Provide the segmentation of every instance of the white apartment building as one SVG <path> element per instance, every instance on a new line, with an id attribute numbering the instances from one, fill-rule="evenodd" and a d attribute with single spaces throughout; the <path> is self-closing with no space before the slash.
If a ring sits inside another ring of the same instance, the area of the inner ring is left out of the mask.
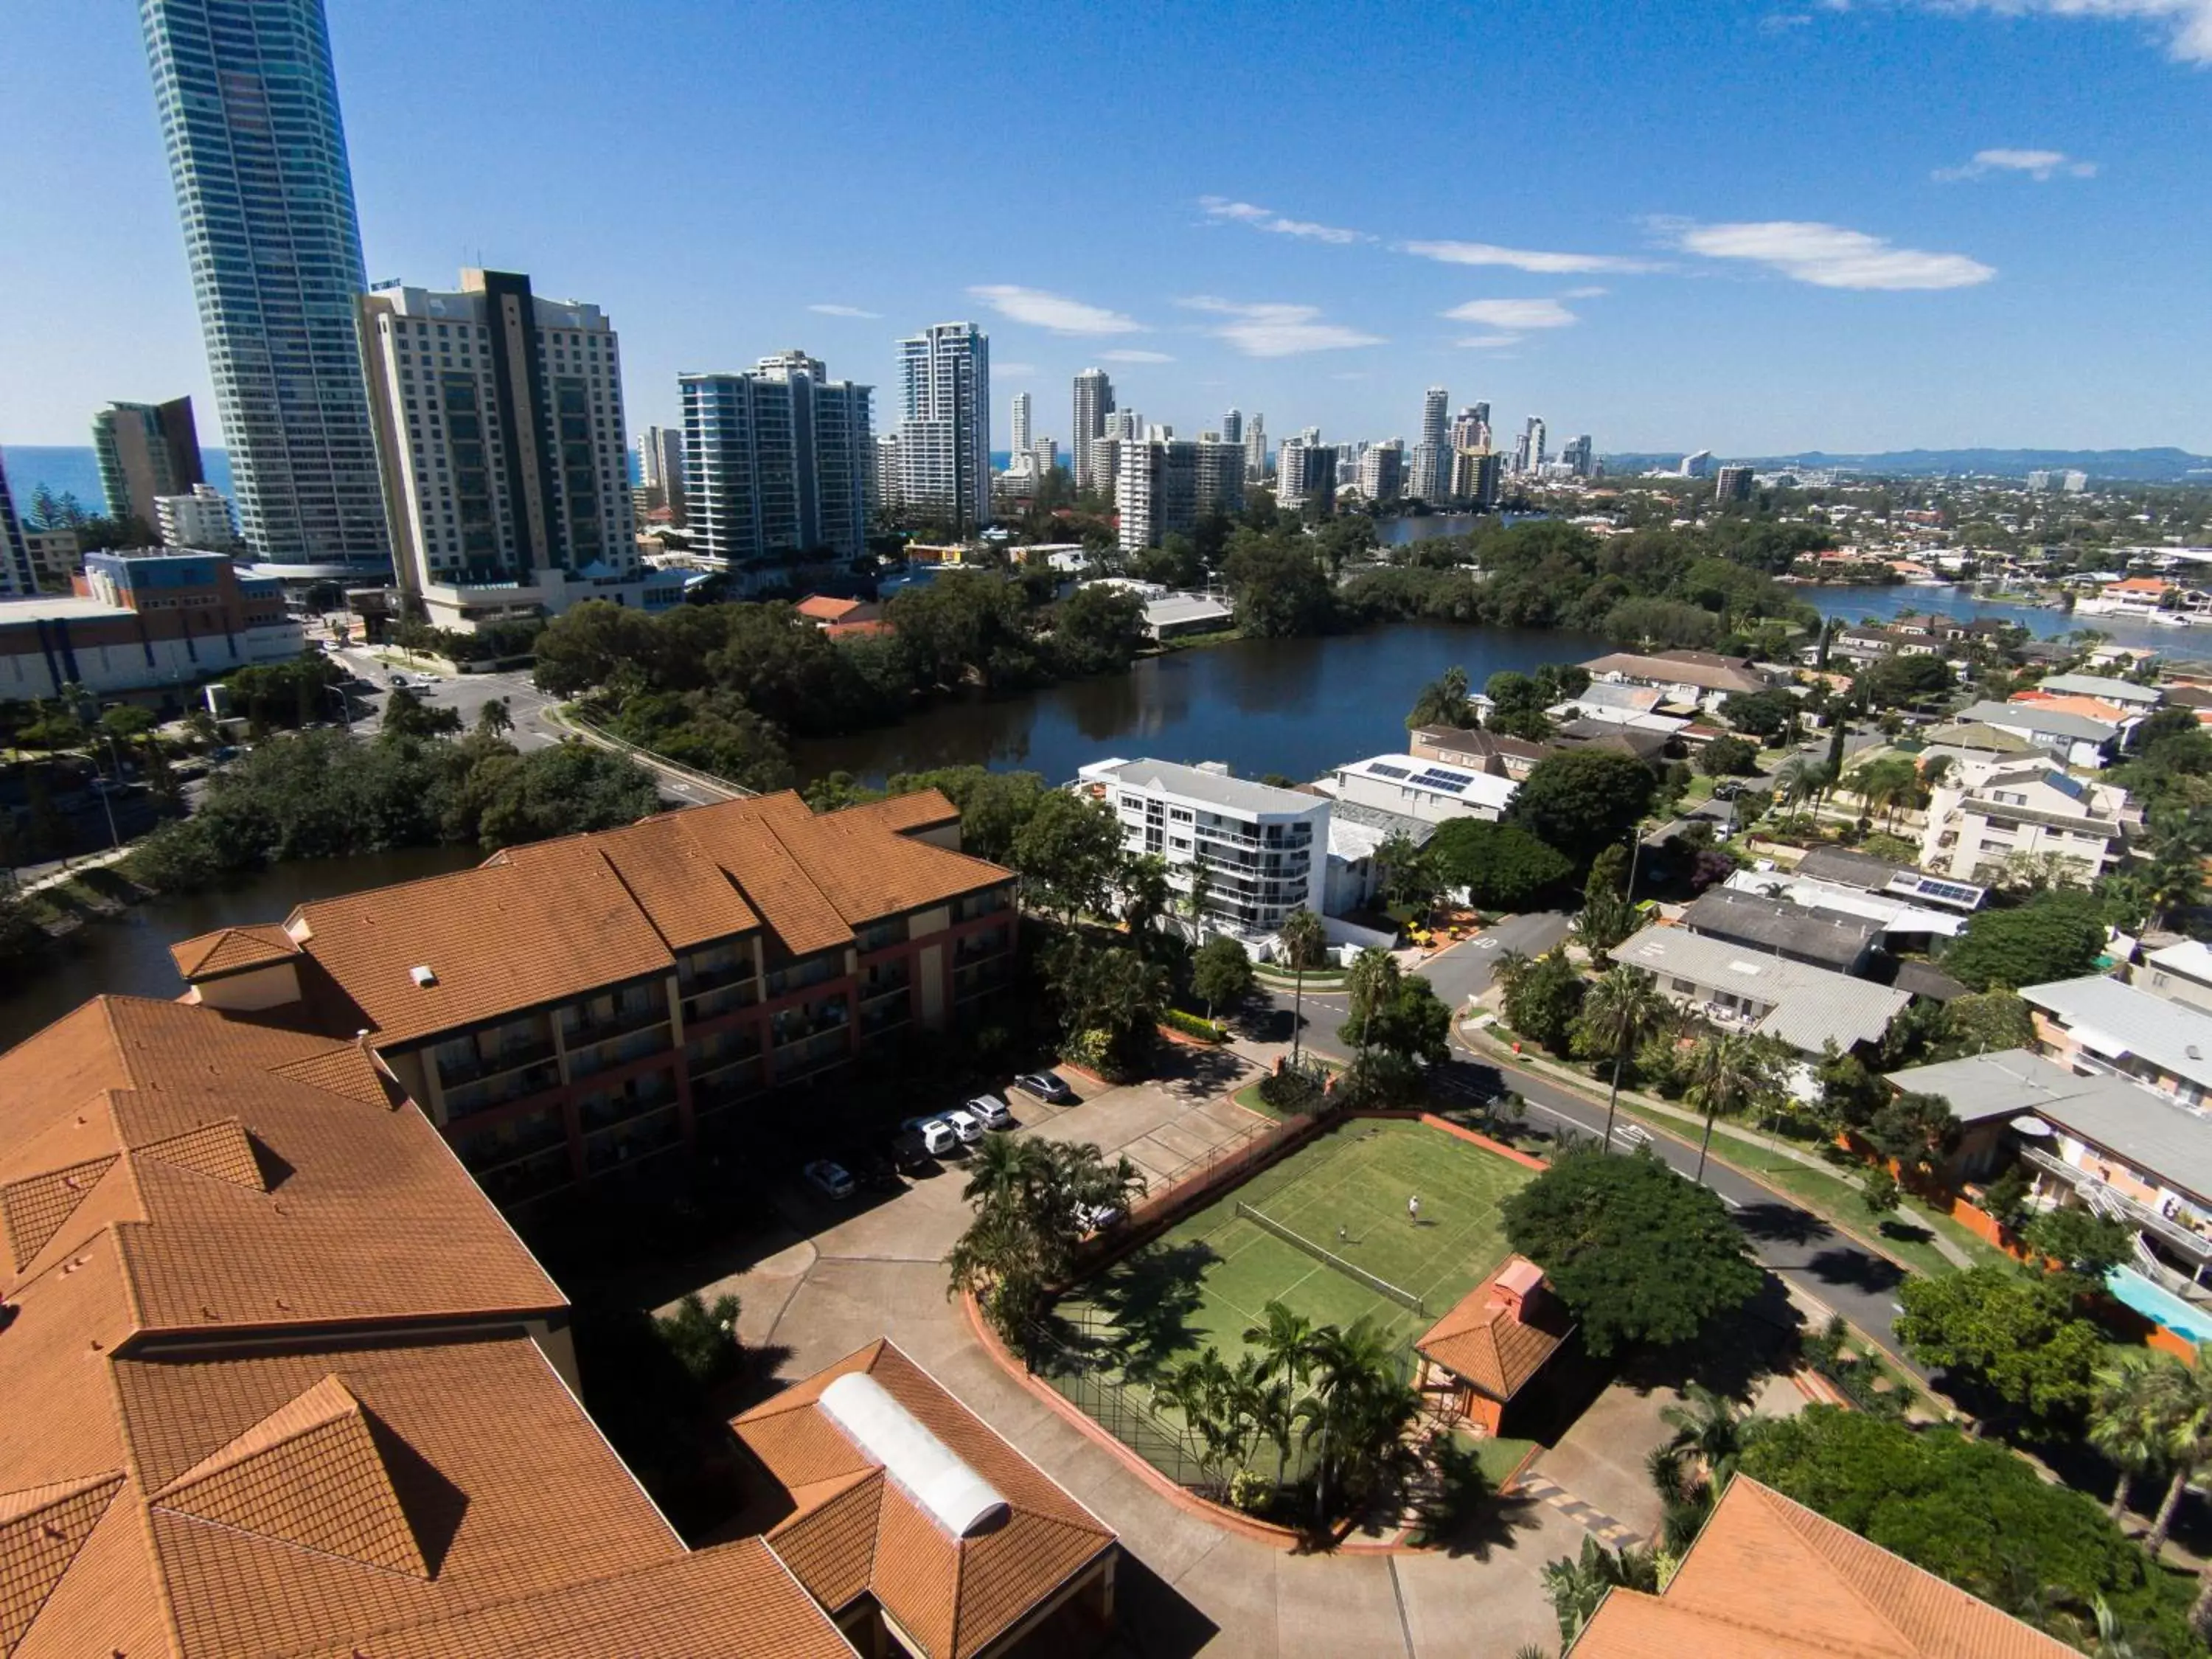
<path id="1" fill-rule="evenodd" d="M 905 506 L 931 507 L 948 514 L 961 534 L 980 529 L 990 520 L 990 386 L 988 337 L 976 325 L 965 321 L 936 325 L 899 342 L 901 405 L 899 501 Z"/>
<path id="2" fill-rule="evenodd" d="M 658 504 L 668 509 L 672 525 L 682 526 L 686 522 L 686 491 L 685 435 L 683 429 L 649 426 L 640 434 L 636 445 L 641 486 L 658 495 Z"/>
<path id="3" fill-rule="evenodd" d="M 1514 779 L 1399 754 L 1385 754 L 1336 768 L 1330 787 L 1338 799 L 1434 824 L 1466 817 L 1499 821 L 1519 786 Z"/>
<path id="4" fill-rule="evenodd" d="M 2131 972 L 2131 984 L 2171 1001 L 2185 1004 L 2212 1013 L 2212 950 L 2200 940 L 2188 939 L 2150 952 Z"/>
<path id="5" fill-rule="evenodd" d="M 1209 513 L 1240 511 L 1243 499 L 1242 450 L 1215 439 L 1115 442 L 1117 452 L 1112 469 L 1121 550 L 1134 551 L 1159 544 L 1167 534 L 1190 531 Z"/>
<path id="6" fill-rule="evenodd" d="M 1407 462 L 1405 447 L 1400 439 L 1369 445 L 1360 454 L 1356 483 L 1361 495 L 1370 503 L 1395 502 L 1406 493 Z M 1425 477 L 1425 470 L 1433 471 L 1432 465 L 1417 451 L 1416 473 Z M 1431 502 L 1443 498 L 1417 485 L 1413 493 Z"/>
<path id="7" fill-rule="evenodd" d="M 229 501 L 217 489 L 204 483 L 194 485 L 189 494 L 161 495 L 155 498 L 155 526 L 162 546 L 224 552 L 241 551 L 243 544 Z"/>
<path id="8" fill-rule="evenodd" d="M 1093 366 L 1073 377 L 1070 447 L 1075 471 L 1075 484 L 1079 490 L 1110 487 L 1111 479 L 1102 482 L 1095 475 L 1092 444 L 1107 434 L 1107 420 L 1115 408 L 1113 385 L 1106 372 Z"/>
<path id="9" fill-rule="evenodd" d="M 681 580 L 647 572 L 635 546 L 617 334 L 598 306 L 534 296 L 526 275 L 467 269 L 456 293 L 395 285 L 368 291 L 356 301 L 370 414 L 398 586 L 434 625 L 471 632 L 484 623 L 559 612 L 588 598 L 654 609 L 681 599 Z"/>
<path id="10" fill-rule="evenodd" d="M 1431 386 L 1425 392 L 1419 441 L 1414 450 L 1411 493 L 1423 500 L 1433 503 L 1444 499 L 1449 485 L 1449 393 L 1443 386 Z"/>
<path id="11" fill-rule="evenodd" d="M 2081 884 L 2088 885 L 2125 855 L 2127 833 L 2143 821 L 2124 789 L 2075 777 L 2045 761 L 2036 761 L 1967 764 L 1932 791 L 1920 854 L 1923 867 L 1966 879 L 1991 880 L 2014 854 L 2033 859 L 2054 854 L 2075 866 Z"/>
<path id="12" fill-rule="evenodd" d="M 1268 448 L 1263 413 L 1255 412 L 1245 425 L 1243 434 L 1246 480 L 1249 484 L 1264 481 L 1268 473 Z"/>
<path id="13" fill-rule="evenodd" d="M 1196 870 L 1206 872 L 1206 926 L 1250 939 L 1275 933 L 1291 913 L 1302 908 L 1322 914 L 1326 895 L 1330 804 L 1326 798 L 1236 779 L 1224 767 L 1115 758 L 1082 767 L 1076 789 L 1113 807 L 1122 830 L 1126 851 L 1164 858 L 1175 892 L 1188 898 Z"/>
<path id="14" fill-rule="evenodd" d="M 1284 440 L 1277 450 L 1275 496 L 1279 507 L 1309 509 L 1324 514 L 1333 510 L 1335 493 L 1336 450 L 1320 442 L 1316 435 L 1304 434 Z"/>

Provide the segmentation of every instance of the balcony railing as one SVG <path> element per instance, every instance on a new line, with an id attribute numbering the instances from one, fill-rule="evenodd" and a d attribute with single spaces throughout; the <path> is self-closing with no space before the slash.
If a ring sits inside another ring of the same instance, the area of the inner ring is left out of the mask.
<path id="1" fill-rule="evenodd" d="M 442 1059 L 438 1063 L 438 1073 L 441 1087 L 449 1091 L 542 1061 L 552 1060 L 555 1050 L 549 1038 L 526 1043 L 508 1045 L 495 1054 L 479 1055 L 473 1060 L 450 1064 Z"/>
<path id="2" fill-rule="evenodd" d="M 773 1073 L 779 1084 L 845 1060 L 850 1056 L 851 1042 L 845 1025 L 842 1023 L 833 1028 L 821 1030 L 800 1041 L 778 1047 L 774 1054 Z"/>
<path id="3" fill-rule="evenodd" d="M 750 980 L 754 975 L 753 965 L 749 958 L 742 958 L 722 967 L 690 973 L 680 981 L 680 994 L 687 999 L 715 990 L 740 980 Z"/>
<path id="4" fill-rule="evenodd" d="M 672 1045 L 665 1018 L 621 1037 L 607 1036 L 583 1047 L 572 1049 L 568 1060 L 571 1078 L 583 1078 L 669 1049 Z"/>
<path id="5" fill-rule="evenodd" d="M 533 1116 L 529 1115 L 488 1131 L 459 1138 L 453 1142 L 459 1162 L 472 1173 L 481 1174 L 536 1155 L 551 1148 L 565 1145 L 566 1131 L 558 1115 L 550 1111 Z"/>
<path id="6" fill-rule="evenodd" d="M 445 1094 L 445 1111 L 448 1121 L 466 1118 L 559 1085 L 562 1078 L 557 1066 L 549 1059 L 522 1069 L 501 1074 L 494 1080 L 450 1089 Z"/>
<path id="7" fill-rule="evenodd" d="M 2200 1262 L 2212 1263 L 2212 1240 L 2202 1236 L 2180 1223 L 2145 1205 L 2086 1170 L 2076 1167 L 2039 1148 L 2022 1146 L 2021 1154 L 2031 1164 L 2062 1178 L 2077 1189 L 2095 1210 L 2121 1218 Z"/>
<path id="8" fill-rule="evenodd" d="M 752 1006 L 758 999 L 757 985 L 749 977 L 733 985 L 726 985 L 698 992 L 687 992 L 683 1003 L 687 1023 L 705 1020 Z"/>
<path id="9" fill-rule="evenodd" d="M 839 976 L 842 974 L 844 965 L 842 952 L 831 957 L 822 957 L 781 968 L 767 975 L 767 995 L 772 999 L 778 998 Z"/>
<path id="10" fill-rule="evenodd" d="M 562 1033 L 563 1044 L 570 1048 L 601 1042 L 647 1027 L 666 1023 L 670 1016 L 665 999 L 657 994 L 642 1006 L 619 1012 L 606 1017 L 586 1017 L 572 1013 L 562 1016 Z"/>
<path id="11" fill-rule="evenodd" d="M 599 1174 L 629 1161 L 669 1149 L 681 1142 L 682 1129 L 672 1105 L 647 1115 L 623 1121 L 585 1138 L 585 1158 L 588 1172 Z"/>

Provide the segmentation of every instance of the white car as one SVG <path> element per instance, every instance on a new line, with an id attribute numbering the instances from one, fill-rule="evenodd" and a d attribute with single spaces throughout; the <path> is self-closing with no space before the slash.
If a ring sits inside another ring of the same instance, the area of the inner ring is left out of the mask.
<path id="1" fill-rule="evenodd" d="M 983 1139 L 986 1132 L 983 1121 L 966 1108 L 952 1108 L 943 1114 L 943 1119 L 953 1130 L 963 1144 L 972 1144 Z"/>
<path id="2" fill-rule="evenodd" d="M 1122 1218 L 1122 1212 L 1118 1207 L 1079 1204 L 1075 1210 L 1075 1218 L 1080 1228 L 1086 1233 L 1102 1232 L 1117 1224 Z"/>
<path id="3" fill-rule="evenodd" d="M 850 1174 L 840 1164 L 833 1161 L 823 1159 L 808 1163 L 802 1169 L 803 1176 L 826 1197 L 840 1200 L 851 1198 L 855 1191 L 855 1184 Z"/>
<path id="4" fill-rule="evenodd" d="M 1017 1127 L 1017 1121 L 1006 1101 L 995 1095 L 988 1094 L 966 1102 L 963 1110 L 975 1116 L 988 1129 L 1008 1129 Z"/>
<path id="5" fill-rule="evenodd" d="M 921 1138 L 925 1150 L 933 1156 L 941 1158 L 954 1152 L 959 1146 L 959 1139 L 951 1126 L 942 1117 L 925 1115 L 907 1119 L 902 1126 L 903 1129 L 917 1133 Z"/>

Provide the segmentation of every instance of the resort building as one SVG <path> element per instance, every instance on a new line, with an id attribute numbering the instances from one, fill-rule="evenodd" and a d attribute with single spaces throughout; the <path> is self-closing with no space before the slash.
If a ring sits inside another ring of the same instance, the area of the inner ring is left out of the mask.
<path id="1" fill-rule="evenodd" d="M 2212 1013 L 2212 948 L 2191 939 L 2152 951 L 2132 971 L 2131 984 L 2154 995 Z"/>
<path id="2" fill-rule="evenodd" d="M 887 1339 L 879 1339 L 733 1419 L 730 1427 L 777 1491 L 784 1514 L 765 1540 L 859 1651 L 884 1659 L 998 1659 L 1011 1653 L 1088 1652 L 1112 1622 L 1119 1549 L 1115 1533 Z"/>
<path id="3" fill-rule="evenodd" d="M 2020 995 L 2031 1006 L 2039 1051 L 2078 1073 L 2128 1077 L 2192 1109 L 2203 1109 L 2212 1089 L 2212 1012 L 2203 1012 L 2102 975 L 2095 975 L 2021 988 Z"/>
<path id="4" fill-rule="evenodd" d="M 1803 1054 L 1820 1055 L 1829 1041 L 1846 1054 L 1861 1043 L 1877 1044 L 1911 998 L 1908 991 L 1853 978 L 1674 927 L 1656 926 L 1643 930 L 1607 952 L 1611 960 L 1651 973 L 1661 992 L 1689 1012 L 1723 1029 L 1747 1030 L 1779 1038 Z"/>
<path id="5" fill-rule="evenodd" d="M 1338 800 L 1367 806 L 1434 824 L 1471 817 L 1495 823 L 1500 819 L 1519 786 L 1512 778 L 1438 762 L 1415 763 L 1404 756 L 1383 755 L 1338 767 L 1327 784 Z"/>
<path id="6" fill-rule="evenodd" d="M 1165 762 L 1116 758 L 1082 767 L 1076 789 L 1114 809 L 1129 854 L 1158 855 L 1167 862 L 1170 886 L 1187 899 L 1201 870 L 1206 896 L 1205 924 L 1248 939 L 1274 933 L 1292 912 L 1303 908 L 1321 914 L 1325 905 L 1330 806 L 1328 798 L 1237 779 L 1218 763 L 1189 766 Z"/>
<path id="7" fill-rule="evenodd" d="M 565 1300 L 364 1043 L 239 1020 L 186 1003 L 103 996 L 0 1056 L 0 1214 L 5 1227 L 0 1411 L 19 1431 L 0 1437 L 1 1648 L 14 1656 L 306 1654 L 527 1659 L 850 1658 L 853 1650 L 759 1538 L 690 1551 L 579 1406 Z"/>
<path id="8" fill-rule="evenodd" d="M 513 848 L 470 871 L 301 905 L 281 925 L 227 928 L 173 947 L 192 1001 L 245 1018 L 301 1024 L 362 1037 L 498 1203 L 521 1204 L 728 1132 L 763 1093 L 823 1073 L 914 1027 L 945 1027 L 1010 980 L 1018 937 L 1012 872 L 958 852 L 958 814 L 934 790 L 817 816 L 793 793 L 680 811 L 615 830 Z"/>
<path id="9" fill-rule="evenodd" d="M 2039 756 L 2011 766 L 1968 765 L 1947 775 L 1931 793 L 1919 856 L 1923 867 L 1957 877 L 1991 882 L 2003 874 L 2008 860 L 2055 858 L 2072 866 L 2080 885 L 2090 885 L 2125 856 L 2128 832 L 2142 825 L 2142 814 L 2124 789 L 2076 778 Z"/>

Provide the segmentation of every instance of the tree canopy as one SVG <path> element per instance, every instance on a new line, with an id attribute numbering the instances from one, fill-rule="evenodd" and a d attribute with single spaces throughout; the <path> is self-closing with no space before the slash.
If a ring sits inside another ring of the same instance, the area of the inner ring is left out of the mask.
<path id="1" fill-rule="evenodd" d="M 1574 864 L 1564 854 L 1516 825 L 1466 817 L 1451 819 L 1438 828 L 1424 850 L 1428 867 L 1442 884 L 1468 889 L 1470 901 L 1480 908 L 1504 910 L 1522 909 L 1547 889 L 1566 880 L 1573 873 Z"/>
<path id="2" fill-rule="evenodd" d="M 1894 1328 L 1908 1354 L 1920 1363 L 1960 1373 L 2031 1418 L 2045 1422 L 2075 1417 L 2087 1405 L 2094 1374 L 2104 1356 L 2105 1339 L 2098 1326 L 2074 1313 L 2074 1287 L 2066 1279 L 2008 1266 L 1986 1264 L 1938 1278 L 1914 1277 L 1899 1286 L 1897 1294 L 1904 1310 Z"/>
<path id="3" fill-rule="evenodd" d="M 1943 970 L 1977 990 L 2009 989 L 2091 974 L 2106 947 L 2106 932 L 2100 904 L 2088 894 L 2058 888 L 2033 896 L 2014 908 L 1982 909 L 1969 921 L 1960 941 L 1943 959 Z"/>
<path id="4" fill-rule="evenodd" d="M 1578 861 L 1593 856 L 1607 844 L 1624 839 L 1650 806 L 1657 782 L 1649 768 L 1631 756 L 1595 749 L 1582 749 L 1549 757 L 1537 763 L 1520 784 L 1508 808 L 1505 821 Z"/>

